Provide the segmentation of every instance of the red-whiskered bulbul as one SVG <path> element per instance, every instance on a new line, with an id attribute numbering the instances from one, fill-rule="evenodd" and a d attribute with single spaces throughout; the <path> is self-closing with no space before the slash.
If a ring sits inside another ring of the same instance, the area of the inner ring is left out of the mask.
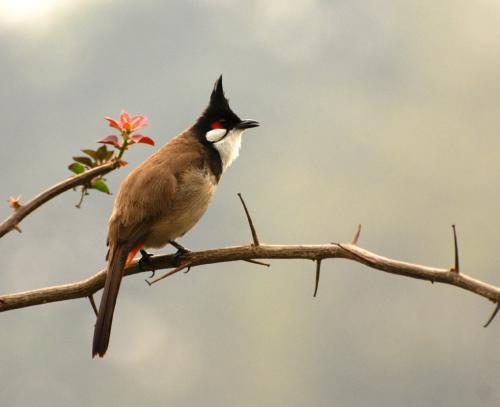
<path id="1" fill-rule="evenodd" d="M 256 127 L 260 124 L 253 120 L 241 120 L 231 109 L 223 91 L 221 76 L 215 83 L 208 106 L 192 126 L 173 138 L 128 175 L 120 187 L 109 222 L 108 238 L 107 271 L 105 284 L 94 331 L 92 355 L 104 356 L 108 347 L 114 310 L 124 268 L 134 257 L 139 250 L 147 248 L 161 248 L 169 243 L 180 250 L 184 249 L 174 240 L 182 236 L 194 226 L 206 211 L 222 174 L 237 157 L 240 149 L 242 132 L 249 128 Z"/>

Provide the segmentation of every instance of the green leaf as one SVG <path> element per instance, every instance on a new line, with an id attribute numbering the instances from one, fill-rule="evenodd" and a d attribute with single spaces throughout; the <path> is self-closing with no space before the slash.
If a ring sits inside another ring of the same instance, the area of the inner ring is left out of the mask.
<path id="1" fill-rule="evenodd" d="M 110 194 L 110 191 L 106 183 L 101 179 L 94 179 L 93 181 L 92 179 L 91 185 L 93 189 L 96 189 L 104 193 Z"/>
<path id="2" fill-rule="evenodd" d="M 109 161 L 112 157 L 114 153 L 114 152 L 115 151 L 112 150 L 108 151 L 108 153 L 105 159 L 105 161 Z"/>
<path id="3" fill-rule="evenodd" d="M 85 170 L 85 168 L 81 163 L 75 162 L 68 166 L 68 169 L 76 174 L 80 174 L 84 172 Z"/>
<path id="4" fill-rule="evenodd" d="M 76 156 L 78 157 L 73 157 L 73 160 L 77 162 L 85 165 L 89 167 L 93 167 L 94 165 L 91 159 L 87 157 L 81 156 Z"/>
<path id="5" fill-rule="evenodd" d="M 102 145 L 104 146 L 99 147 L 96 152 L 97 158 L 100 161 L 105 161 L 108 154 L 107 146 L 106 145 Z"/>
<path id="6" fill-rule="evenodd" d="M 97 161 L 98 159 L 98 158 L 97 154 L 95 150 L 87 149 L 83 149 L 85 150 L 81 150 L 81 151 L 89 156 L 93 159 Z"/>

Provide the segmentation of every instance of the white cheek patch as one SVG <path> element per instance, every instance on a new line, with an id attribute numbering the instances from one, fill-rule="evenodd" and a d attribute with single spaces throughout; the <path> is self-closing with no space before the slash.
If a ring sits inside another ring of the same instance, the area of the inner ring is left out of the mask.
<path id="1" fill-rule="evenodd" d="M 225 171 L 234 160 L 238 157 L 241 145 L 241 136 L 244 130 L 240 129 L 231 130 L 227 136 L 220 141 L 213 144 L 219 153 L 222 163 L 223 171 Z"/>
<path id="2" fill-rule="evenodd" d="M 226 135 L 227 131 L 226 129 L 215 129 L 208 131 L 206 134 L 206 140 L 213 143 L 219 141 Z"/>

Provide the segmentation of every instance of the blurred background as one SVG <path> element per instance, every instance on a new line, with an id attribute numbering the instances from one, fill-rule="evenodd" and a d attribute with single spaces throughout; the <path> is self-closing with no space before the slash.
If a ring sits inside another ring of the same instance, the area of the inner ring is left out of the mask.
<path id="1" fill-rule="evenodd" d="M 363 224 L 360 246 L 389 257 L 444 268 L 453 265 L 452 223 L 457 223 L 462 271 L 499 286 L 500 203 L 500 3 L 496 1 L 292 1 L 128 1 L 0 0 L 0 116 L 2 124 L 0 218 L 10 215 L 6 199 L 20 194 L 23 201 L 70 175 L 66 167 L 82 148 L 97 147 L 96 140 L 111 133 L 102 116 L 118 116 L 122 109 L 149 116 L 150 126 L 144 131 L 160 145 L 192 123 L 206 105 L 215 79 L 223 73 L 226 93 L 234 110 L 242 117 L 259 120 L 262 126 L 246 133 L 241 155 L 222 179 L 214 201 L 202 221 L 180 242 L 193 250 L 247 244 L 251 238 L 236 192 L 243 192 L 263 242 L 281 244 L 350 242 L 358 223 Z M 494 308 L 487 300 L 456 288 L 389 275 L 343 260 L 324 261 L 318 298 L 313 299 L 314 265 L 311 261 L 273 261 L 270 269 L 242 262 L 199 267 L 148 288 L 143 274 L 125 279 L 119 297 L 109 352 L 103 360 L 90 359 L 94 317 L 88 300 L 75 300 L 7 312 L 0 315 L 0 397 L 4 406 L 115 405 L 205 406 L 209 405 L 268 406 L 498 406 L 500 402 L 500 319 L 484 330 L 482 326 Z M 103 269 L 107 224 L 114 198 L 93 190 L 78 211 L 79 193 L 70 191 L 42 207 L 21 223 L 22 234 L 11 232 L 0 241 L 0 292 L 9 293 L 81 280 Z M 130 165 L 106 177 L 114 193 L 127 173 L 157 148 L 138 144 L 125 155 Z"/>

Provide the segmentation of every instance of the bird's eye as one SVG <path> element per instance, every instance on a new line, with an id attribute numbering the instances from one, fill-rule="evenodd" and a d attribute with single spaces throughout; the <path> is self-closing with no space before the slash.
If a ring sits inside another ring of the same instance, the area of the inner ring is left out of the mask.
<path id="1" fill-rule="evenodd" d="M 223 124 L 221 123 L 224 121 L 220 120 L 218 121 L 216 121 L 211 124 L 211 128 L 214 129 L 220 129 L 224 128 Z"/>

